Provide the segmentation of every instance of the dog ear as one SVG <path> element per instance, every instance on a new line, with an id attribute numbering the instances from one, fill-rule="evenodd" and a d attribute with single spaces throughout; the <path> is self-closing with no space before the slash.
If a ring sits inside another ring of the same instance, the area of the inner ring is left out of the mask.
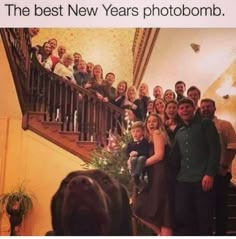
<path id="1" fill-rule="evenodd" d="M 120 188 L 122 200 L 121 213 L 121 230 L 120 235 L 123 236 L 129 236 L 133 235 L 132 228 L 132 213 L 129 200 L 127 189 L 122 185 L 120 183 Z"/>
<path id="2" fill-rule="evenodd" d="M 55 236 L 63 236 L 64 234 L 64 232 L 62 222 L 62 208 L 64 197 L 64 191 L 67 185 L 72 178 L 79 174 L 80 171 L 74 171 L 70 173 L 61 181 L 59 188 L 53 196 L 51 202 L 51 219 L 52 227 L 54 231 Z"/>

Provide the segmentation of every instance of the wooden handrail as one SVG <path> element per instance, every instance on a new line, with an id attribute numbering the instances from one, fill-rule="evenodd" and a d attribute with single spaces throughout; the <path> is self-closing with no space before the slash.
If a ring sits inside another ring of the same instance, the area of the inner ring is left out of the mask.
<path id="1" fill-rule="evenodd" d="M 114 131 L 121 132 L 124 127 L 124 110 L 116 106 L 109 102 L 100 102 L 94 92 L 83 88 L 67 80 L 65 80 L 52 72 L 46 70 L 38 61 L 35 53 L 33 53 L 32 58 L 31 77 L 29 86 L 30 92 L 29 97 L 30 103 L 30 111 L 45 112 L 45 121 L 59 121 L 63 123 L 62 126 L 61 131 L 70 132 L 74 132 L 79 131 L 79 141 L 96 141 L 100 144 L 104 144 L 107 138 L 107 134 L 110 129 Z"/>
<path id="2" fill-rule="evenodd" d="M 28 95 L 29 91 L 28 84 L 30 76 L 30 59 L 31 41 L 28 29 L 24 28 L 0 28 L 0 31 L 3 42 L 9 63 L 15 85 L 18 98 L 21 109 L 23 116 L 27 112 L 28 108 L 27 104 L 28 102 Z"/>

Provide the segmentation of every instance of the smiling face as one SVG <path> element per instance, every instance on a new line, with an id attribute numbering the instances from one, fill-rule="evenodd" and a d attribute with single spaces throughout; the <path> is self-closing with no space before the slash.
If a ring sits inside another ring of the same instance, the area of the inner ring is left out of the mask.
<path id="1" fill-rule="evenodd" d="M 198 91 L 194 89 L 195 90 L 192 90 L 187 93 L 188 97 L 192 99 L 194 101 L 196 108 L 198 106 L 198 102 L 200 98 L 200 95 Z"/>
<path id="2" fill-rule="evenodd" d="M 78 68 L 79 72 L 84 72 L 82 73 L 86 72 L 87 68 L 86 62 L 84 60 L 80 60 L 78 64 Z"/>
<path id="3" fill-rule="evenodd" d="M 102 72 L 103 74 L 102 67 L 99 65 L 95 65 L 93 70 L 93 74 L 95 77 L 96 78 L 102 78 Z"/>
<path id="4" fill-rule="evenodd" d="M 47 55 L 51 55 L 52 54 L 52 50 L 51 46 L 47 41 L 45 44 L 44 42 L 43 49 L 44 53 Z"/>
<path id="5" fill-rule="evenodd" d="M 154 101 L 154 106 L 156 110 L 157 113 L 162 114 L 163 113 L 165 108 L 165 104 L 163 100 L 158 98 Z"/>
<path id="6" fill-rule="evenodd" d="M 132 86 L 128 88 L 127 92 L 127 96 L 128 100 L 130 100 L 132 103 L 136 98 L 137 94 L 136 89 Z"/>
<path id="7" fill-rule="evenodd" d="M 87 65 L 87 72 L 92 73 L 93 72 L 94 64 L 90 62 L 88 62 Z"/>
<path id="8" fill-rule="evenodd" d="M 112 73 L 108 73 L 106 76 L 105 80 L 107 83 L 107 85 L 112 86 L 113 82 L 114 84 L 115 79 L 115 75 Z"/>
<path id="9" fill-rule="evenodd" d="M 177 103 L 169 103 L 166 107 L 165 112 L 168 118 L 170 119 L 174 119 L 176 117 L 177 113 Z"/>
<path id="10" fill-rule="evenodd" d="M 82 60 L 82 58 L 81 54 L 75 52 L 73 55 L 74 61 L 75 66 L 77 63 L 79 63 L 80 60 Z"/>
<path id="11" fill-rule="evenodd" d="M 148 101 L 147 108 L 147 112 L 151 113 L 152 111 L 153 113 L 153 103 L 151 100 L 149 103 Z"/>
<path id="12" fill-rule="evenodd" d="M 175 97 L 175 95 L 173 91 L 171 90 L 166 90 L 165 94 L 164 95 L 164 100 L 167 102 L 174 99 Z"/>
<path id="13" fill-rule="evenodd" d="M 200 111 L 203 118 L 207 118 L 212 119 L 214 118 L 215 111 L 216 109 L 213 103 L 209 101 L 203 101 L 200 106 Z"/>
<path id="14" fill-rule="evenodd" d="M 31 37 L 33 37 L 37 35 L 38 35 L 38 34 L 40 30 L 39 28 L 29 28 L 29 33 Z"/>
<path id="15" fill-rule="evenodd" d="M 139 95 L 140 97 L 144 96 L 148 96 L 148 88 L 147 84 L 143 83 L 142 83 L 139 88 Z"/>
<path id="16" fill-rule="evenodd" d="M 57 40 L 55 39 L 51 39 L 48 41 L 52 48 L 52 50 L 55 50 L 57 46 Z"/>
<path id="17" fill-rule="evenodd" d="M 72 65 L 73 61 L 73 57 L 69 54 L 64 54 L 63 58 L 62 59 L 63 66 L 64 64 L 66 67 L 70 67 L 68 66 Z"/>
<path id="18" fill-rule="evenodd" d="M 162 98 L 163 94 L 163 90 L 162 87 L 158 86 L 156 86 L 153 90 L 153 96 L 156 98 Z"/>
<path id="19" fill-rule="evenodd" d="M 125 93 L 127 89 L 127 84 L 124 82 L 120 82 L 119 84 L 118 82 L 117 89 L 117 93 L 118 95 L 122 95 L 125 94 Z"/>
<path id="20" fill-rule="evenodd" d="M 188 124 L 192 118 L 193 118 L 195 109 L 194 106 L 189 103 L 184 103 L 178 106 L 178 114 L 183 121 L 184 123 Z"/>
<path id="21" fill-rule="evenodd" d="M 184 95 L 184 93 L 186 89 L 186 87 L 184 83 L 179 83 L 175 85 L 175 91 L 177 95 Z"/>
<path id="22" fill-rule="evenodd" d="M 57 50 L 58 52 L 58 56 L 61 58 L 66 52 L 66 47 L 64 46 L 59 46 Z"/>

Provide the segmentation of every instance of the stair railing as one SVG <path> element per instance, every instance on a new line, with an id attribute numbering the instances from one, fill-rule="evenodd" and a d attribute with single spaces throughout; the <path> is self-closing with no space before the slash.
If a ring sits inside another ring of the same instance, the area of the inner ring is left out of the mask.
<path id="1" fill-rule="evenodd" d="M 10 67 L 13 77 L 19 102 L 23 116 L 27 112 L 28 94 L 29 91 L 28 84 L 30 76 L 30 63 L 31 41 L 29 33 L 27 28 L 0 28 L 0 32 L 7 56 Z"/>
<path id="2" fill-rule="evenodd" d="M 120 132 L 124 129 L 124 110 L 123 110 L 108 102 L 100 102 L 94 92 L 85 89 L 67 80 L 65 80 L 52 72 L 46 70 L 38 61 L 35 53 L 32 54 L 31 75 L 29 85 L 29 110 L 36 112 L 45 112 L 45 121 L 57 122 L 61 122 L 61 131 L 66 132 L 79 132 L 79 141 L 95 141 L 102 145 L 106 143 L 107 138 L 107 134 L 109 130 Z"/>
<path id="3" fill-rule="evenodd" d="M 35 52 L 32 53 L 31 39 L 27 28 L 0 28 L 2 38 L 15 84 L 18 97 L 23 116 L 26 116 L 27 111 L 41 112 L 45 113 L 45 121 L 57 122 L 61 122 L 61 131 L 68 132 L 79 132 L 79 141 L 96 141 L 99 143 L 105 142 L 107 133 L 110 129 L 118 132 L 122 132 L 124 125 L 124 111 L 109 102 L 105 103 L 99 101 L 94 93 L 70 82 L 65 80 L 53 73 L 46 70 L 38 61 Z"/>

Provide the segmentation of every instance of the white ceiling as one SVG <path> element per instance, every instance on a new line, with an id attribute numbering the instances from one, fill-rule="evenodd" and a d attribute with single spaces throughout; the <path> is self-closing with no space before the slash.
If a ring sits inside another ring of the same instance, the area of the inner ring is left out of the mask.
<path id="1" fill-rule="evenodd" d="M 187 88 L 192 85 L 196 85 L 204 93 L 207 88 L 215 81 L 232 62 L 236 56 L 236 29 L 161 29 L 157 38 L 156 42 L 143 78 L 143 81 L 149 84 L 151 94 L 155 85 L 161 85 L 164 90 L 169 88 L 174 89 L 174 85 L 176 81 L 181 80 L 185 82 L 187 86 Z M 190 46 L 191 43 L 195 43 L 200 45 L 200 51 L 196 54 Z"/>

